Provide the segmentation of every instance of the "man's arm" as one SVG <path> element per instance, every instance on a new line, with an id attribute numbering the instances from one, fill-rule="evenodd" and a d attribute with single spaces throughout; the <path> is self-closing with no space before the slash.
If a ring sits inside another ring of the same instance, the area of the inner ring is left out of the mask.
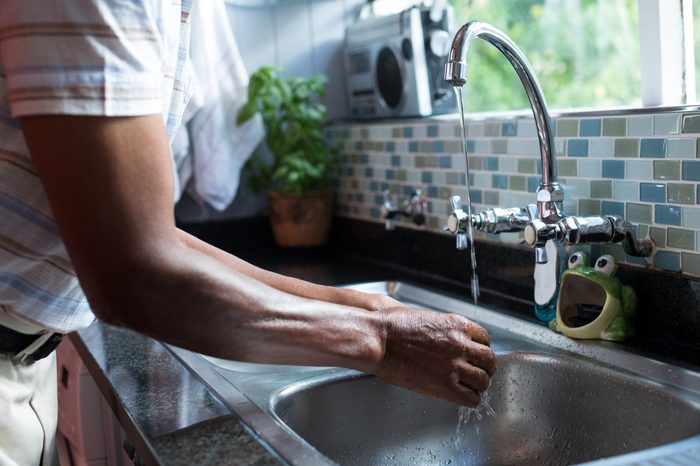
<path id="1" fill-rule="evenodd" d="M 473 405 L 479 401 L 478 391 L 485 389 L 495 361 L 488 347 L 488 335 L 479 327 L 460 316 L 421 312 L 402 307 L 379 313 L 326 301 L 321 289 L 262 273 L 180 232 L 175 226 L 172 204 L 172 171 L 167 139 L 160 115 L 120 118 L 57 116 L 22 117 L 22 127 L 64 241 L 84 291 L 98 317 L 173 344 L 220 357 L 258 362 L 343 366 L 374 373 L 397 384 L 457 402 Z M 322 299 L 310 299 L 303 296 L 308 294 Z"/>

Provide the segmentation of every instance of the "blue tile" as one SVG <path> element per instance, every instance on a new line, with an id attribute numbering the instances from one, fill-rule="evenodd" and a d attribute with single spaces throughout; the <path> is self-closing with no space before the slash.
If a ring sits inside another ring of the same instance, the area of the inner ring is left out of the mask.
<path id="1" fill-rule="evenodd" d="M 445 145 L 444 141 L 434 141 L 432 144 L 432 151 L 435 152 L 445 152 Z"/>
<path id="2" fill-rule="evenodd" d="M 467 151 L 468 153 L 472 153 L 475 152 L 476 145 L 476 141 L 472 139 L 468 139 L 470 140 L 467 140 Z"/>
<path id="3" fill-rule="evenodd" d="M 419 150 L 419 145 L 418 141 L 410 141 L 409 144 L 409 152 L 418 152 Z"/>
<path id="4" fill-rule="evenodd" d="M 355 145 L 355 149 L 358 151 L 361 151 L 363 148 L 363 142 L 361 141 L 356 141 Z"/>
<path id="5" fill-rule="evenodd" d="M 601 208 L 603 215 L 616 215 L 620 217 L 620 218 L 624 218 L 624 203 L 620 202 L 606 201 L 602 201 Z"/>
<path id="6" fill-rule="evenodd" d="M 646 202 L 666 203 L 666 188 L 664 184 L 648 183 L 640 183 L 640 200 Z"/>
<path id="7" fill-rule="evenodd" d="M 624 179 L 625 171 L 625 162 L 618 160 L 602 160 L 602 177 L 605 178 Z"/>
<path id="8" fill-rule="evenodd" d="M 585 119 L 580 121 L 580 130 L 579 134 L 583 137 L 586 136 L 601 136 L 601 128 L 602 124 L 600 119 Z"/>
<path id="9" fill-rule="evenodd" d="M 460 181 L 462 185 L 466 185 L 466 173 L 462 173 L 460 176 Z M 474 181 L 473 174 L 470 174 L 470 185 L 473 185 Z"/>
<path id="10" fill-rule="evenodd" d="M 508 179 L 507 175 L 493 174 L 492 177 L 492 187 L 496 189 L 508 189 Z"/>
<path id="11" fill-rule="evenodd" d="M 371 207 L 370 210 L 370 216 L 373 218 L 377 219 L 381 217 L 379 209 L 375 207 Z"/>
<path id="12" fill-rule="evenodd" d="M 484 170 L 494 171 L 498 171 L 499 169 L 499 161 L 498 157 L 485 157 L 483 162 L 483 166 Z"/>
<path id="13" fill-rule="evenodd" d="M 382 182 L 381 186 L 381 190 L 382 192 L 388 189 L 390 189 L 390 187 L 389 183 L 383 182 Z"/>
<path id="14" fill-rule="evenodd" d="M 413 137 L 413 128 L 411 127 L 404 127 L 403 130 L 403 137 L 405 138 L 409 138 Z"/>
<path id="15" fill-rule="evenodd" d="M 368 178 L 372 178 L 373 176 L 373 168 L 371 167 L 366 167 L 364 171 L 364 176 Z"/>
<path id="16" fill-rule="evenodd" d="M 401 157 L 397 155 L 392 155 L 391 158 L 391 165 L 397 167 L 401 165 Z"/>
<path id="17" fill-rule="evenodd" d="M 680 253 L 676 252 L 666 251 L 659 250 L 661 251 L 657 251 L 654 257 L 654 266 L 661 269 L 676 272 L 680 271 Z"/>
<path id="18" fill-rule="evenodd" d="M 437 198 L 439 197 L 438 190 L 437 186 L 428 186 L 427 191 L 428 197 L 433 198 Z"/>
<path id="19" fill-rule="evenodd" d="M 570 139 L 568 142 L 567 153 L 569 157 L 588 157 L 589 147 L 589 141 L 586 139 Z"/>
<path id="20" fill-rule="evenodd" d="M 346 170 L 346 175 L 349 176 L 354 176 L 355 172 L 354 167 L 347 167 Z"/>
<path id="21" fill-rule="evenodd" d="M 473 189 L 470 191 L 470 195 L 472 204 L 480 204 L 483 202 L 483 198 L 482 191 Z"/>
<path id="22" fill-rule="evenodd" d="M 374 197 L 374 204 L 377 205 L 383 205 L 384 203 L 384 199 L 383 195 L 377 194 Z"/>
<path id="23" fill-rule="evenodd" d="M 342 154 L 340 158 L 340 162 L 344 164 L 349 162 L 349 155 L 347 154 Z"/>
<path id="24" fill-rule="evenodd" d="M 430 137 L 437 137 L 438 135 L 438 126 L 436 125 L 431 125 L 427 126 L 427 136 Z"/>
<path id="25" fill-rule="evenodd" d="M 355 193 L 355 201 L 359 203 L 363 203 L 364 201 L 364 194 L 359 192 L 357 193 Z"/>
<path id="26" fill-rule="evenodd" d="M 682 164 L 682 179 L 692 181 L 700 181 L 700 161 L 683 161 Z"/>
<path id="27" fill-rule="evenodd" d="M 389 169 L 388 168 L 385 172 L 385 178 L 388 180 L 395 180 L 396 178 L 396 174 L 395 170 Z"/>
<path id="28" fill-rule="evenodd" d="M 541 160 L 539 157 L 536 161 L 536 173 L 540 175 L 542 175 L 542 165 Z"/>
<path id="29" fill-rule="evenodd" d="M 452 160 L 451 156 L 443 156 L 439 157 L 439 167 L 442 168 L 451 168 L 452 166 Z"/>
<path id="30" fill-rule="evenodd" d="M 422 184 L 423 183 L 428 184 L 432 183 L 433 177 L 433 173 L 428 171 L 423 171 L 421 175 Z"/>
<path id="31" fill-rule="evenodd" d="M 536 192 L 540 185 L 540 181 L 541 181 L 540 177 L 530 176 L 528 177 L 527 178 L 527 188 L 528 192 L 532 192 L 532 193 Z"/>
<path id="32" fill-rule="evenodd" d="M 404 195 L 406 196 L 410 196 L 414 193 L 416 189 L 412 186 L 404 186 L 402 190 Z"/>
<path id="33" fill-rule="evenodd" d="M 373 191 L 378 191 L 379 187 L 379 186 L 378 182 L 374 181 L 371 181 L 370 184 L 370 190 Z"/>
<path id="34" fill-rule="evenodd" d="M 681 225 L 681 207 L 672 205 L 655 205 L 655 222 L 659 224 L 663 224 L 679 226 Z"/>
<path id="35" fill-rule="evenodd" d="M 666 158 L 666 139 L 658 138 L 660 139 L 642 139 L 640 146 L 640 157 L 645 158 Z"/>
<path id="36" fill-rule="evenodd" d="M 696 202 L 698 204 L 700 204 L 700 184 L 697 185 Z"/>
<path id="37" fill-rule="evenodd" d="M 395 152 L 396 150 L 396 145 L 394 141 L 390 141 L 386 143 L 386 151 L 389 152 Z"/>
<path id="38" fill-rule="evenodd" d="M 369 161 L 369 156 L 366 154 L 361 154 L 359 160 L 361 164 L 367 164 Z"/>
<path id="39" fill-rule="evenodd" d="M 503 122 L 501 126 L 502 130 L 501 131 L 501 135 L 504 136 L 517 136 L 517 122 Z"/>

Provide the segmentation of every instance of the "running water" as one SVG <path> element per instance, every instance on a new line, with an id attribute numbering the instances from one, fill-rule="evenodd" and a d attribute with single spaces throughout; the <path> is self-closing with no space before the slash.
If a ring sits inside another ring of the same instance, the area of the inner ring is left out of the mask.
<path id="1" fill-rule="evenodd" d="M 465 157 L 466 171 L 466 180 L 467 190 L 466 201 L 463 205 L 469 220 L 467 233 L 470 250 L 470 255 L 472 272 L 471 277 L 471 287 L 474 303 L 474 320 L 478 322 L 478 308 L 479 288 L 475 250 L 473 225 L 471 221 L 472 209 L 471 195 L 469 185 L 470 180 L 469 163 L 467 148 L 467 130 L 464 115 L 464 110 L 461 87 L 455 87 L 456 96 L 461 119 L 462 137 L 462 145 Z M 490 398 L 487 392 L 483 392 L 481 404 L 474 408 L 470 408 L 463 406 L 459 406 L 458 420 L 456 431 L 457 436 L 456 441 L 457 443 L 462 435 L 461 429 L 463 425 L 467 425 L 473 416 L 477 422 L 480 422 L 484 416 L 495 416 L 496 414 L 489 402 Z M 477 424 L 476 431 L 478 437 L 479 428 Z"/>

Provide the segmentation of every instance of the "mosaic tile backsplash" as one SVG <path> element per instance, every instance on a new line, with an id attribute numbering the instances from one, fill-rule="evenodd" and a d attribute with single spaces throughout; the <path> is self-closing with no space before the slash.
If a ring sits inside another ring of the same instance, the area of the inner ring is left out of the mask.
<path id="1" fill-rule="evenodd" d="M 555 127 L 558 177 L 565 190 L 564 212 L 569 215 L 615 214 L 637 224 L 640 237 L 650 236 L 659 248 L 650 265 L 645 259 L 626 257 L 620 245 L 605 245 L 594 251 L 615 255 L 618 259 L 632 264 L 700 276 L 700 146 L 697 141 L 700 134 L 700 113 L 661 113 L 629 116 L 581 117 L 560 117 L 553 120 Z M 383 223 L 379 209 L 383 202 L 383 189 L 389 189 L 397 202 L 402 200 L 419 188 L 428 199 L 427 230 L 441 232 L 450 211 L 449 198 L 456 193 L 466 199 L 467 182 L 460 126 L 457 119 L 429 119 L 425 120 L 336 124 L 327 130 L 329 138 L 341 150 L 341 174 L 338 186 L 338 214 Z M 535 202 L 534 194 L 540 182 L 540 155 L 533 118 L 475 120 L 467 122 L 471 197 L 475 211 L 488 207 L 522 207 Z M 502 241 L 518 242 L 520 234 L 504 234 L 489 236 Z M 412 227 L 410 221 L 403 220 L 398 225 Z"/>

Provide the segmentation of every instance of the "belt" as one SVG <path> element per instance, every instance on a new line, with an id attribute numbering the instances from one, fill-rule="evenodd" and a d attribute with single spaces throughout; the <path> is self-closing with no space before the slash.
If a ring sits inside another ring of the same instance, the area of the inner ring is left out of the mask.
<path id="1" fill-rule="evenodd" d="M 0 353 L 7 354 L 11 356 L 13 360 L 23 362 L 28 359 L 31 361 L 37 361 L 50 355 L 56 348 L 63 338 L 63 334 L 47 331 L 37 334 L 25 334 L 14 330 L 4 326 L 0 325 Z"/>

